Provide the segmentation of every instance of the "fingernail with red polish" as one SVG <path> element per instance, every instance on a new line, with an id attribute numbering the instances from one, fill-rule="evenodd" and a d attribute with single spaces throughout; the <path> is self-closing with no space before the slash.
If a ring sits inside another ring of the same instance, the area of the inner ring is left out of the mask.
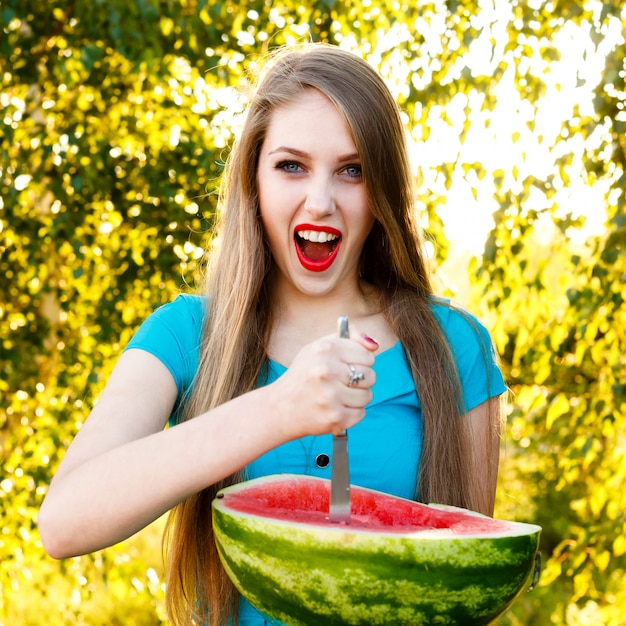
<path id="1" fill-rule="evenodd" d="M 365 334 L 363 334 L 362 337 L 363 339 L 372 345 L 376 346 L 377 347 L 379 346 L 379 342 L 373 338 Z"/>

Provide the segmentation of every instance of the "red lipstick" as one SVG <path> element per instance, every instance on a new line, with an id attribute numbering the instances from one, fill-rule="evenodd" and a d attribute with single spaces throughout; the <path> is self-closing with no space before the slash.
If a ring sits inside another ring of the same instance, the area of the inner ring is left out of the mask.
<path id="1" fill-rule="evenodd" d="M 297 256 L 304 269 L 314 272 L 322 272 L 328 269 L 332 265 L 338 254 L 341 240 L 341 232 L 333 227 L 307 224 L 300 224 L 295 228 L 294 243 Z M 305 246 L 304 241 L 310 241 L 314 243 L 320 243 L 328 245 L 331 253 L 320 259 L 313 259 L 306 255 L 304 251 Z M 317 233 L 324 233 L 332 238 L 326 239 L 321 242 L 315 239 L 306 239 L 311 236 L 310 232 Z"/>

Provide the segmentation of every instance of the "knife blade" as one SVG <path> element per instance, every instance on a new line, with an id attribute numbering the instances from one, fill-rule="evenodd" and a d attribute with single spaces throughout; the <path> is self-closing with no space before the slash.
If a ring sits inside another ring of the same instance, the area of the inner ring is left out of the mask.
<path id="1" fill-rule="evenodd" d="M 339 434 L 333 435 L 332 461 L 331 472 L 331 490 L 329 518 L 330 522 L 349 524 L 351 512 L 350 507 L 350 487 L 349 466 L 347 445 L 348 439 L 347 431 L 343 430 Z M 344 338 L 349 337 L 348 317 L 341 315 L 338 319 L 338 336 Z"/>

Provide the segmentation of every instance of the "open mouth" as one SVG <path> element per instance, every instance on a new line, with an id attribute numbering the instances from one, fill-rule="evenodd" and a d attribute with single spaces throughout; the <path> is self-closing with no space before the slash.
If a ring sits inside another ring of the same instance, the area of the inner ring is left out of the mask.
<path id="1" fill-rule="evenodd" d="M 312 271 L 320 272 L 329 268 L 336 258 L 341 240 L 341 235 L 340 231 L 329 227 L 319 228 L 313 228 L 306 226 L 296 230 L 294 238 L 297 255 L 300 262 L 305 269 Z"/>

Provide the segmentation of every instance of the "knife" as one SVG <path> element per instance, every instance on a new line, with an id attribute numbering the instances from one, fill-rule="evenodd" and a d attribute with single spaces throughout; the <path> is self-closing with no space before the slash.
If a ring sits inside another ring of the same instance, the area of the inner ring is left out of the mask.
<path id="1" fill-rule="evenodd" d="M 348 441 L 347 431 L 343 430 L 338 434 L 333 436 L 330 507 L 329 517 L 330 522 L 350 524 L 350 483 L 347 445 Z M 338 319 L 338 337 L 349 338 L 348 318 L 341 315 Z"/>

